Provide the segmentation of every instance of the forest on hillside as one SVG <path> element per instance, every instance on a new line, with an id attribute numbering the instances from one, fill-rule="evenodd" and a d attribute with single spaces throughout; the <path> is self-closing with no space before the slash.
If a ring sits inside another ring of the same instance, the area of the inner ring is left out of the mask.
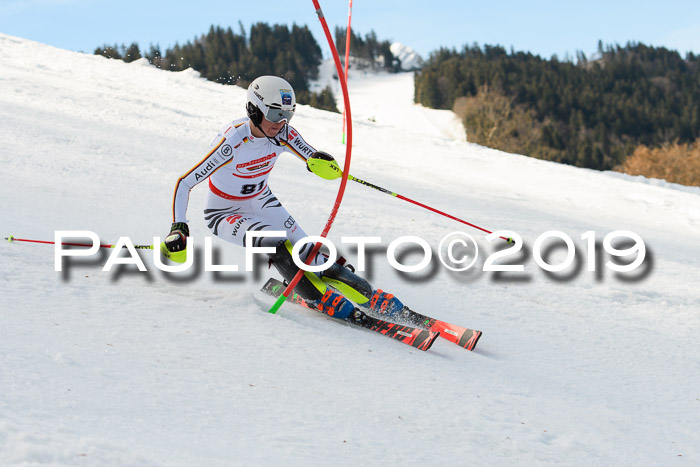
<path id="1" fill-rule="evenodd" d="M 508 51 L 499 46 L 465 46 L 461 51 L 442 49 L 432 54 L 415 78 L 415 101 L 426 106 L 453 110 L 463 119 L 470 141 L 504 150 L 592 169 L 607 170 L 622 166 L 638 148 L 685 147 L 692 149 L 700 134 L 700 58 L 690 53 L 684 59 L 678 52 L 634 43 L 621 47 L 599 43 L 597 57 L 589 60 L 579 51 L 576 62 L 542 58 L 531 53 Z"/>
<path id="2" fill-rule="evenodd" d="M 211 26 L 208 32 L 182 45 L 177 44 L 163 51 L 156 45 L 151 45 L 147 51 L 141 51 L 137 42 L 128 46 L 106 45 L 96 48 L 95 54 L 130 62 L 144 57 L 156 67 L 171 71 L 180 71 L 191 68 L 199 72 L 203 78 L 223 84 L 247 87 L 252 80 L 261 75 L 275 75 L 284 77 L 293 86 L 299 103 L 337 112 L 334 95 L 329 87 L 319 93 L 309 92 L 309 81 L 318 77 L 319 66 L 323 58 L 321 49 L 308 28 L 304 26 L 269 25 L 265 23 L 253 24 L 247 34 L 241 24 L 239 33 L 229 28 Z"/>
<path id="3" fill-rule="evenodd" d="M 379 40 L 375 32 L 371 31 L 363 38 L 360 34 L 356 34 L 351 28 L 350 33 L 350 55 L 358 67 L 391 72 L 397 72 L 401 71 L 401 61 L 391 53 L 391 41 L 387 40 Z M 335 43 L 341 60 L 344 64 L 344 57 L 346 49 L 347 32 L 347 28 L 339 27 L 335 27 Z"/>
<path id="4" fill-rule="evenodd" d="M 206 79 L 224 84 L 236 84 L 245 88 L 257 76 L 269 74 L 284 77 L 294 88 L 298 102 L 331 111 L 338 112 L 332 90 L 328 87 L 317 94 L 309 91 L 310 81 L 318 78 L 319 66 L 323 57 L 321 49 L 307 26 L 269 25 L 265 23 L 255 23 L 247 34 L 241 24 L 237 33 L 231 29 L 211 26 L 208 32 L 182 45 L 177 44 L 163 51 L 156 45 L 151 45 L 148 50 L 142 51 L 137 43 L 126 45 L 104 45 L 95 49 L 94 54 L 129 62 L 142 58 L 147 58 L 152 65 L 165 70 L 180 71 L 189 68 L 196 70 Z M 391 54 L 389 41 L 380 41 L 373 30 L 364 37 L 351 31 L 351 49 L 356 65 L 398 72 L 401 63 Z M 336 38 L 343 41 L 338 43 L 338 50 L 344 60 L 346 29 L 336 28 Z"/>
<path id="5" fill-rule="evenodd" d="M 689 52 L 684 58 L 676 51 L 634 43 L 605 46 L 599 41 L 597 54 L 589 59 L 579 51 L 575 60 L 546 59 L 527 52 L 508 51 L 500 46 L 466 46 L 460 51 L 442 48 L 432 53 L 422 69 L 415 73 L 415 101 L 427 107 L 453 110 L 463 121 L 469 141 L 501 150 L 598 170 L 617 170 L 700 186 L 700 58 Z M 142 51 L 137 44 L 98 47 L 94 53 L 130 62 L 143 57 L 161 69 L 176 71 L 193 68 L 208 80 L 245 87 L 257 76 L 267 74 L 282 76 L 293 85 L 299 103 L 337 112 L 334 95 L 329 87 L 318 93 L 310 92 L 310 82 L 318 77 L 323 51 L 307 26 L 256 23 L 246 32 L 241 24 L 238 31 L 212 26 L 208 32 L 182 45 L 176 44 L 164 51 L 153 45 Z M 391 41 L 379 39 L 374 31 L 363 36 L 351 30 L 350 46 L 351 66 L 389 72 L 401 71 L 401 62 L 390 52 Z M 344 61 L 346 28 L 335 27 L 335 38 L 339 55 Z"/>

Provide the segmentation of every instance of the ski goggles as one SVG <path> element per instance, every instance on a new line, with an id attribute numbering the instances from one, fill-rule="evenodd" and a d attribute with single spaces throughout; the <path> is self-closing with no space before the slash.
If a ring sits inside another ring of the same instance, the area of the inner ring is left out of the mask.
<path id="1" fill-rule="evenodd" d="M 264 117 L 269 121 L 273 123 L 279 123 L 283 121 L 289 122 L 294 115 L 294 110 L 286 110 L 275 108 L 268 108 L 267 112 Z"/>

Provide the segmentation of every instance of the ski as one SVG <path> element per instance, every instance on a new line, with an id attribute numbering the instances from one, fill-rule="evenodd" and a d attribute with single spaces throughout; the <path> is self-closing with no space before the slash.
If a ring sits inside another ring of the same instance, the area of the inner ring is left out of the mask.
<path id="1" fill-rule="evenodd" d="M 361 326 L 374 332 L 379 333 L 423 351 L 428 351 L 434 342 L 440 334 L 440 332 L 426 329 L 422 329 L 411 326 L 389 322 L 367 315 Z M 285 287 L 283 283 L 276 279 L 270 278 L 260 291 L 276 298 L 281 295 Z M 294 303 L 307 308 L 317 310 L 301 296 L 295 292 L 292 292 L 292 296 L 288 299 Z"/>
<path id="2" fill-rule="evenodd" d="M 379 333 L 423 351 L 428 351 L 438 336 L 439 338 L 440 333 L 385 321 L 366 315 L 364 319 L 367 321 L 361 325 L 372 331 Z"/>
<path id="3" fill-rule="evenodd" d="M 395 316 L 401 321 L 413 327 L 419 327 L 435 333 L 439 333 L 439 336 L 465 349 L 473 351 L 482 335 L 481 331 L 463 327 L 423 315 L 407 307 Z M 274 297 L 279 297 L 284 289 L 284 284 L 276 279 L 270 278 L 263 287 L 262 291 Z M 312 308 L 298 294 L 293 293 L 292 301 L 308 308 Z"/>
<path id="4" fill-rule="evenodd" d="M 396 315 L 399 319 L 434 332 L 439 332 L 441 337 L 460 346 L 461 347 L 471 351 L 475 348 L 478 341 L 482 335 L 481 331 L 471 329 L 438 320 L 418 313 L 407 307 Z"/>

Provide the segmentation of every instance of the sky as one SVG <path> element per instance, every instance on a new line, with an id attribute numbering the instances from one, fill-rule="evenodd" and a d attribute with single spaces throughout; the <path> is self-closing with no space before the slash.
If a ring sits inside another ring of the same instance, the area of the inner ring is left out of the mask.
<path id="1" fill-rule="evenodd" d="M 432 1 L 404 0 L 400 2 L 375 0 L 356 0 L 353 4 L 352 29 L 363 36 L 374 29 L 379 39 L 400 42 L 413 48 L 424 57 L 441 47 L 460 49 L 464 44 L 499 45 L 519 51 L 527 51 L 548 58 L 555 54 L 561 59 L 575 56 L 579 50 L 589 56 L 596 51 L 598 42 L 625 45 L 629 40 L 678 50 L 683 56 L 688 50 L 700 55 L 700 1 L 696 0 L 578 1 L 505 1 L 493 2 L 461 0 Z M 311 1 L 248 0 L 150 1 L 122 0 L 118 2 L 102 0 L 0 0 L 0 32 L 71 50 L 92 53 L 97 46 L 137 42 L 144 51 L 153 43 L 165 49 L 178 42 L 182 44 L 207 31 L 212 24 L 239 30 L 239 22 L 248 30 L 251 24 L 262 22 L 273 24 L 307 24 L 324 51 L 328 51 L 324 35 Z M 331 29 L 348 24 L 348 0 L 319 0 Z"/>

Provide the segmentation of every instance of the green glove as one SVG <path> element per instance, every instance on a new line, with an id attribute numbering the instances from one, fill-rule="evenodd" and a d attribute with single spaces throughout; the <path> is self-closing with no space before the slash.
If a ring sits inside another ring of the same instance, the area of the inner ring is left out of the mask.
<path id="1" fill-rule="evenodd" d="M 321 151 L 317 151 L 311 155 L 307 161 L 307 169 L 323 179 L 332 180 L 342 177 L 343 173 L 336 160 L 330 155 Z"/>

